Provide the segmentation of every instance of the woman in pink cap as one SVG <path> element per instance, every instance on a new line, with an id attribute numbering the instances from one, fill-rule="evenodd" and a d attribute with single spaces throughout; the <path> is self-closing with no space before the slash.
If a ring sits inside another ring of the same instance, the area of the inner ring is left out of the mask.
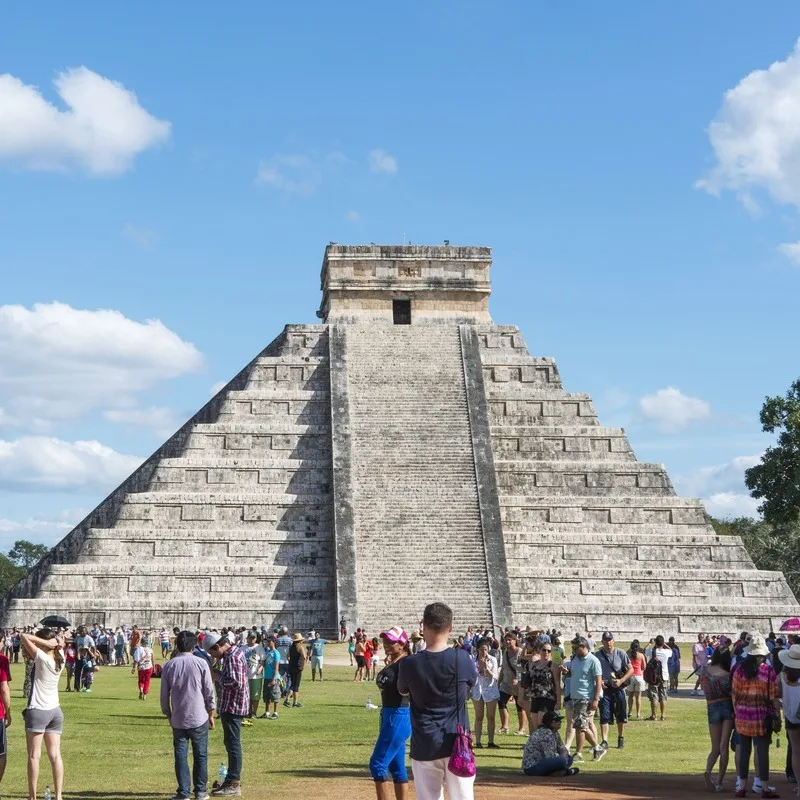
<path id="1" fill-rule="evenodd" d="M 388 664 L 376 676 L 376 684 L 381 693 L 382 703 L 379 735 L 369 765 L 371 774 L 375 783 L 378 800 L 391 800 L 387 784 L 390 773 L 394 784 L 394 793 L 396 800 L 408 800 L 408 779 L 405 761 L 406 745 L 411 733 L 409 697 L 400 694 L 397 686 L 399 662 L 410 654 L 407 631 L 396 626 L 380 634 Z"/>

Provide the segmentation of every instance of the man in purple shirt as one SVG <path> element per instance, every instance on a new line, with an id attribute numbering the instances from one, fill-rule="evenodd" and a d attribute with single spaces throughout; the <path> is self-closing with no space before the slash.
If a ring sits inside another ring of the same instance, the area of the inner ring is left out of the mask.
<path id="1" fill-rule="evenodd" d="M 192 653 L 197 641 L 196 635 L 189 631 L 180 631 L 176 638 L 176 655 L 164 664 L 161 681 L 161 708 L 172 726 L 175 768 L 178 785 L 174 800 L 188 800 L 190 796 L 190 778 L 188 762 L 188 749 L 191 741 L 193 756 L 193 779 L 195 800 L 208 800 L 207 786 L 208 770 L 208 730 L 214 728 L 215 699 L 210 669 L 206 661 L 195 657 Z"/>
<path id="2" fill-rule="evenodd" d="M 203 646 L 212 657 L 220 661 L 222 666 L 218 681 L 219 691 L 218 709 L 223 728 L 224 743 L 228 756 L 228 764 L 227 775 L 222 785 L 212 790 L 212 796 L 241 796 L 240 782 L 242 763 L 241 731 L 243 718 L 249 716 L 250 704 L 249 684 L 247 676 L 247 663 L 242 649 L 234 645 L 233 635 L 229 633 L 219 636 L 214 633 L 207 633 L 203 641 Z"/>

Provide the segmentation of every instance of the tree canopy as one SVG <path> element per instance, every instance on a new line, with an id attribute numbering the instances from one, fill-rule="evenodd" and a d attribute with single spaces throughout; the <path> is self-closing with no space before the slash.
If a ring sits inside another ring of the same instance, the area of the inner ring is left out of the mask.
<path id="1" fill-rule="evenodd" d="M 24 540 L 16 540 L 8 555 L 9 559 L 16 565 L 29 569 L 37 563 L 49 552 L 49 548 L 41 544 L 37 544 Z"/>
<path id="2" fill-rule="evenodd" d="M 796 598 L 800 598 L 800 523 L 787 523 L 776 525 L 743 517 L 731 520 L 719 520 L 712 517 L 711 522 L 717 534 L 740 536 L 757 569 L 782 571 Z"/>
<path id="3" fill-rule="evenodd" d="M 800 522 L 800 378 L 791 385 L 785 396 L 767 397 L 760 412 L 760 421 L 765 432 L 779 433 L 775 446 L 767 448 L 761 459 L 761 463 L 745 471 L 745 482 L 752 496 L 764 500 L 758 509 L 766 522 L 779 526 Z"/>
<path id="4" fill-rule="evenodd" d="M 25 576 L 30 569 L 50 551 L 45 545 L 32 543 L 26 540 L 16 540 L 7 555 L 0 553 L 0 596 L 4 595 L 18 582 Z"/>

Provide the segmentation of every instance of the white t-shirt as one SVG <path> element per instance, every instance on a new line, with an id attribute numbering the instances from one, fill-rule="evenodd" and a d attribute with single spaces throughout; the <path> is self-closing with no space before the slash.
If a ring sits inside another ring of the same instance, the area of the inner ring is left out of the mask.
<path id="1" fill-rule="evenodd" d="M 661 664 L 662 674 L 662 679 L 665 681 L 669 681 L 669 677 L 668 662 L 672 655 L 672 648 L 664 647 L 662 648 L 656 648 L 654 651 L 654 655 Z"/>
<path id="2" fill-rule="evenodd" d="M 245 648 L 244 652 L 247 663 L 247 678 L 250 680 L 256 679 L 259 675 L 259 668 L 266 659 L 266 653 L 264 649 L 261 645 L 253 645 L 255 646 Z"/>
<path id="3" fill-rule="evenodd" d="M 28 707 L 40 710 L 51 710 L 59 707 L 58 684 L 61 671 L 57 669 L 54 661 L 41 650 L 37 650 L 34 662 L 34 679 L 32 684 L 30 700 Z"/>

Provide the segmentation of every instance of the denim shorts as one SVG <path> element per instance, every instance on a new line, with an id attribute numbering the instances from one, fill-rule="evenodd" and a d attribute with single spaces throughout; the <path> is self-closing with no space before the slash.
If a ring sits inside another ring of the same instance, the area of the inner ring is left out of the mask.
<path id="1" fill-rule="evenodd" d="M 725 720 L 734 720 L 734 712 L 731 700 L 722 700 L 707 704 L 707 710 L 708 724 L 713 725 L 722 724 Z"/>

